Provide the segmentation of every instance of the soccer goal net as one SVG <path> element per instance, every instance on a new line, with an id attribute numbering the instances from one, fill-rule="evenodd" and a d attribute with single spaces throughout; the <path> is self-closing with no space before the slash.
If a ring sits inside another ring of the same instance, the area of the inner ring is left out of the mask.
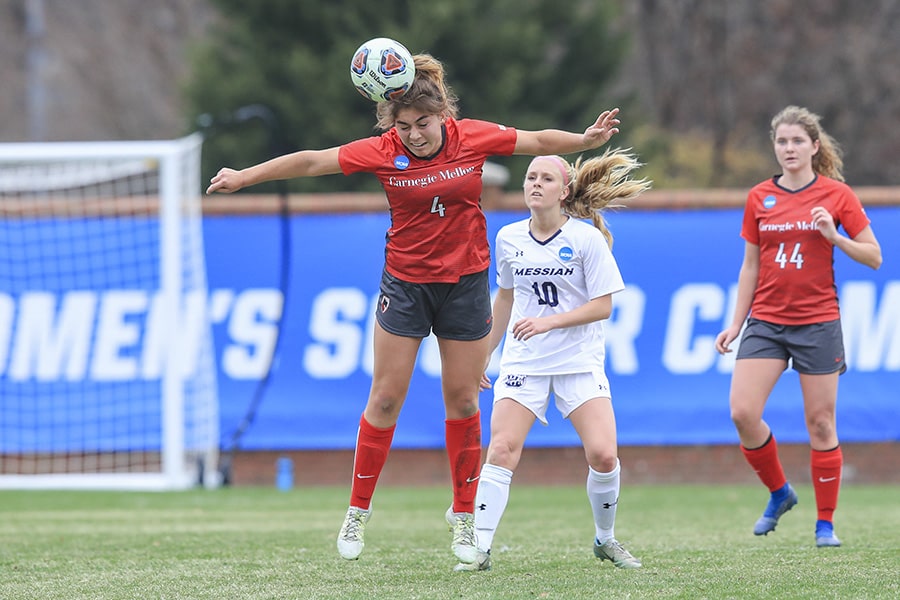
<path id="1" fill-rule="evenodd" d="M 0 488 L 38 488 L 163 490 L 218 485 L 218 407 L 212 333 L 206 309 L 207 288 L 202 231 L 200 168 L 201 135 L 170 141 L 0 144 Z"/>

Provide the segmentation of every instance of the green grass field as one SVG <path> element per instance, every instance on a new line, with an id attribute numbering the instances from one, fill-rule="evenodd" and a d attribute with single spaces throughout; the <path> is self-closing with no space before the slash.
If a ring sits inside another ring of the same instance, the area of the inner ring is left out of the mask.
<path id="1" fill-rule="evenodd" d="M 343 561 L 336 552 L 335 538 L 345 510 L 348 491 L 343 488 L 296 489 L 286 493 L 267 488 L 235 488 L 174 493 L 44 492 L 0 491 L 0 599 L 341 599 L 545 599 L 616 598 L 765 599 L 810 598 L 895 599 L 900 597 L 900 486 L 844 486 L 835 525 L 844 547 L 819 549 L 814 546 L 815 510 L 811 487 L 799 486 L 800 504 L 784 517 L 775 533 L 758 539 L 750 531 L 767 498 L 761 486 L 626 486 L 620 498 L 616 536 L 645 564 L 641 570 L 621 570 L 595 559 L 591 554 L 592 525 L 583 487 L 544 488 L 514 485 L 510 503 L 495 540 L 492 572 L 455 573 L 443 514 L 449 502 L 448 488 L 380 488 L 376 495 L 364 553 L 358 561 Z"/>

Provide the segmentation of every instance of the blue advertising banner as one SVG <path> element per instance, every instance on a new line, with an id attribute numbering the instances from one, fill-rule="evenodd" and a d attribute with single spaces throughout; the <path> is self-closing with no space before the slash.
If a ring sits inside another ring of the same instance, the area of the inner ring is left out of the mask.
<path id="1" fill-rule="evenodd" d="M 352 449 L 371 381 L 374 314 L 389 218 L 386 214 L 207 216 L 203 223 L 209 292 L 185 298 L 179 347 L 186 377 L 200 373 L 205 310 L 212 323 L 222 442 L 225 448 L 252 415 L 239 445 L 244 449 Z M 155 219 L 17 221 L 34 239 L 15 269 L 0 274 L 0 443 L 0 451 L 64 451 L 83 448 L 159 448 L 159 437 L 141 437 L 128 428 L 105 435 L 93 426 L 128 403 L 140 425 L 160 417 L 161 380 L 168 350 L 160 341 L 165 309 L 158 296 L 158 246 L 141 240 L 156 239 Z M 721 358 L 712 347 L 715 335 L 730 322 L 744 243 L 740 237 L 740 209 L 610 212 L 607 219 L 615 236 L 614 250 L 627 288 L 614 296 L 614 312 L 606 324 L 607 362 L 621 445 L 704 444 L 735 443 L 737 438 L 729 416 L 728 400 L 733 354 Z M 900 441 L 900 239 L 900 206 L 868 209 L 883 250 L 884 266 L 876 272 L 834 252 L 849 370 L 840 379 L 837 422 L 842 441 Z M 397 448 L 438 448 L 444 445 L 444 426 L 438 345 L 433 337 L 424 340 L 393 443 Z M 68 269 L 74 278 L 48 278 L 40 290 L 21 275 L 28 264 L 53 273 L 61 264 L 43 254 L 41 241 L 50 228 L 80 228 L 86 240 L 122 240 L 121 249 L 112 251 L 87 243 L 70 260 L 109 266 L 110 276 L 94 281 L 89 270 Z M 797 374 L 790 370 L 779 380 L 764 413 L 783 443 L 807 441 Z M 536 425 L 527 442 L 533 446 L 577 445 L 573 428 L 551 408 L 548 426 Z M 526 217 L 525 211 L 488 213 L 491 241 L 502 225 Z M 480 394 L 484 430 L 488 433 L 493 392 Z M 42 429 L 24 426 L 36 422 L 61 425 Z M 62 421 L 81 423 L 82 427 L 63 428 Z M 497 355 L 488 373 L 497 376 Z M 88 261 L 85 252 L 103 253 Z"/>
<path id="2" fill-rule="evenodd" d="M 274 352 L 276 361 L 252 424 L 240 442 L 244 449 L 352 449 L 359 418 L 365 405 L 372 370 L 371 341 L 375 303 L 383 260 L 384 234 L 390 223 L 387 214 L 297 215 L 289 217 L 289 239 L 284 239 L 279 216 L 207 217 L 204 228 L 219 377 L 223 439 L 227 439 L 244 418 Z M 721 358 L 712 347 L 715 335 L 730 322 L 744 241 L 739 237 L 741 210 L 624 211 L 607 214 L 615 239 L 613 250 L 628 287 L 614 297 L 615 310 L 607 325 L 607 364 L 621 445 L 735 443 L 737 439 L 729 414 L 728 400 L 733 354 Z M 880 207 L 867 210 L 883 248 L 884 266 L 877 272 L 853 262 L 836 250 L 835 261 L 849 370 L 840 380 L 837 422 L 842 440 L 846 442 L 900 440 L 900 265 L 900 241 L 891 232 L 900 231 L 900 207 Z M 440 391 L 440 362 L 435 339 L 424 340 L 393 444 L 399 448 L 434 448 L 444 446 L 444 419 Z M 790 370 L 779 380 L 764 413 L 783 443 L 807 441 L 797 374 Z M 570 425 L 551 409 L 548 426 L 536 425 L 527 443 L 532 446 L 576 445 L 579 441 Z M 502 225 L 525 217 L 525 212 L 490 212 L 488 218 L 491 240 Z M 480 395 L 485 432 L 489 431 L 492 391 Z M 282 275 L 282 252 L 289 241 L 289 269 Z M 284 322 L 279 343 L 275 324 L 283 309 Z M 278 284 L 284 274 L 288 283 L 284 298 Z M 488 374 L 496 375 L 496 355 Z"/>

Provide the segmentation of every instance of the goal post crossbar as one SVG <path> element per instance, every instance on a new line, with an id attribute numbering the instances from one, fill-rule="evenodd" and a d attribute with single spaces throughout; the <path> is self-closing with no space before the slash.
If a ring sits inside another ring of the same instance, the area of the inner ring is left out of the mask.
<path id="1" fill-rule="evenodd" d="M 163 157 L 168 155 L 177 154 L 200 148 L 203 140 L 201 133 L 195 133 L 176 140 L 118 141 L 64 142 L 36 142 L 0 143 L 0 161 L 8 162 L 13 161 L 46 162 L 69 159 L 84 159 L 116 157 L 123 158 Z"/>

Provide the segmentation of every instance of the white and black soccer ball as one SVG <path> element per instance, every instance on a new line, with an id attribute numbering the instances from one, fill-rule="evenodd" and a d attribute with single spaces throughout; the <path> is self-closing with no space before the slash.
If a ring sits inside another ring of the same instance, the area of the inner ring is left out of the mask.
<path id="1" fill-rule="evenodd" d="M 366 41 L 354 53 L 350 66 L 350 75 L 355 88 L 365 97 L 376 102 L 383 102 L 402 96 L 412 84 L 415 76 L 415 69 L 413 57 L 407 48 L 395 40 L 381 37 Z"/>

